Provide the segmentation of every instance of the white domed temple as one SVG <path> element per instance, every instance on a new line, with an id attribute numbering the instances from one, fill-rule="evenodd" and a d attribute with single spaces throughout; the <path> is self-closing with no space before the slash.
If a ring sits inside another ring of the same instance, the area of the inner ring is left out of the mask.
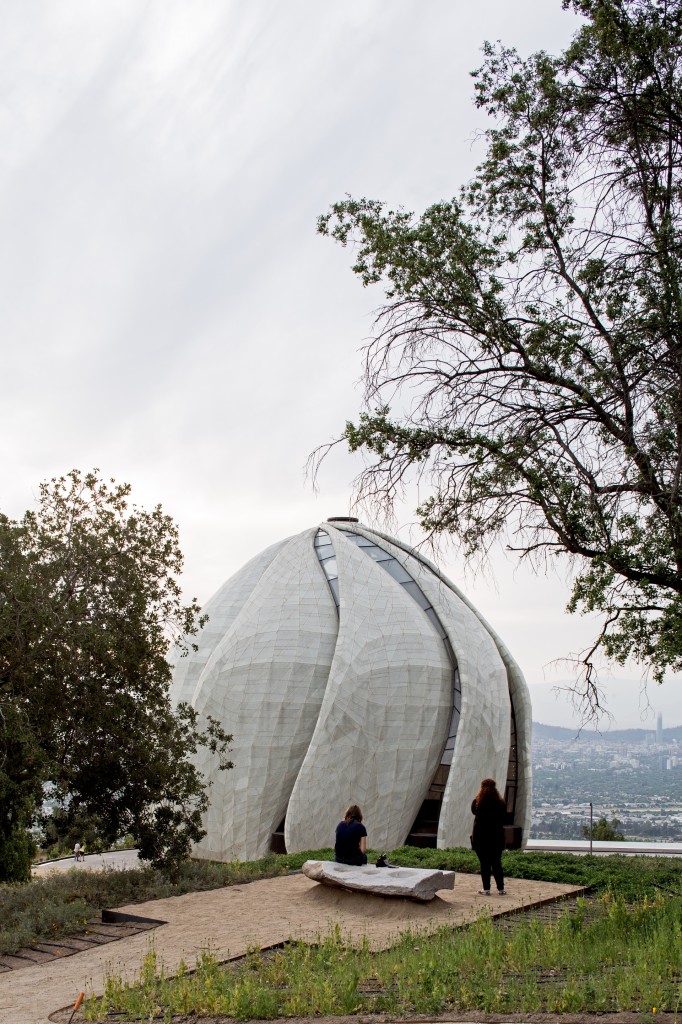
<path id="1" fill-rule="evenodd" d="M 493 776 L 506 797 L 509 821 L 528 836 L 531 808 L 531 705 L 523 675 L 502 642 L 453 583 L 419 552 L 350 518 L 336 518 L 268 547 L 228 580 L 203 608 L 210 618 L 198 640 L 199 651 L 179 660 L 174 672 L 173 699 L 190 703 L 201 715 L 212 714 L 233 737 L 231 771 L 218 772 L 211 754 L 200 750 L 195 762 L 212 784 L 205 839 L 194 848 L 195 856 L 221 861 L 256 859 L 271 850 L 301 851 L 333 845 L 334 829 L 349 802 L 362 807 L 371 848 L 388 850 L 407 843 L 445 847 L 468 845 L 472 822 L 470 804 L 482 777 Z"/>

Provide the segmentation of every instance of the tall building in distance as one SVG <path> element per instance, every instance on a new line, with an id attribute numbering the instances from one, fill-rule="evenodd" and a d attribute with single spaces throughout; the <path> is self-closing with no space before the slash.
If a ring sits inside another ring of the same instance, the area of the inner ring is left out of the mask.
<path id="1" fill-rule="evenodd" d="M 662 716 L 662 712 L 659 712 L 657 716 L 656 735 L 656 741 L 659 746 L 663 743 L 663 731 Z"/>

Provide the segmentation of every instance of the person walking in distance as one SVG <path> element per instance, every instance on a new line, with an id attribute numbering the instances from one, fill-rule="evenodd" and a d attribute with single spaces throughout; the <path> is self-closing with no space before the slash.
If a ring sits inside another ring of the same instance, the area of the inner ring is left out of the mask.
<path id="1" fill-rule="evenodd" d="M 479 895 L 490 895 L 491 874 L 494 878 L 499 896 L 505 895 L 504 880 L 501 858 L 505 843 L 504 836 L 504 826 L 506 818 L 506 805 L 496 786 L 495 780 L 488 778 L 482 780 L 480 788 L 471 805 L 471 811 L 474 816 L 474 825 L 471 839 L 473 848 L 479 858 L 482 886 Z"/>

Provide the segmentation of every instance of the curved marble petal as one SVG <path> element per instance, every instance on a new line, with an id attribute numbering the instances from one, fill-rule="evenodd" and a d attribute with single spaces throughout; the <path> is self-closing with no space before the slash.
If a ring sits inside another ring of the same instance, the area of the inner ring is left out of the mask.
<path id="1" fill-rule="evenodd" d="M 337 553 L 340 594 L 339 636 L 318 721 L 289 802 L 284 833 L 288 851 L 327 847 L 333 840 L 335 826 L 349 803 L 356 802 L 362 807 L 373 847 L 389 849 L 404 842 L 436 770 L 447 735 L 452 704 L 452 670 L 442 642 L 418 605 L 373 559 L 345 537 L 343 532 L 325 524 Z"/>
<path id="2" fill-rule="evenodd" d="M 523 829 L 523 842 L 524 848 L 530 833 L 532 817 L 532 710 L 530 694 L 523 673 L 506 646 L 496 632 L 453 582 L 444 577 L 444 581 L 452 592 L 466 605 L 494 642 L 506 670 L 508 690 L 514 707 L 515 714 L 517 749 L 517 791 L 515 823 Z M 501 771 L 497 777 L 504 778 L 506 773 Z"/>
<path id="3" fill-rule="evenodd" d="M 442 573 L 437 566 L 422 554 L 400 544 L 401 548 L 416 558 L 439 579 L 469 608 L 480 624 L 494 641 L 506 669 L 509 694 L 514 704 L 517 736 L 517 761 L 518 767 L 515 824 L 523 828 L 523 845 L 525 845 L 530 832 L 532 816 L 532 709 L 530 695 L 523 673 L 505 644 L 496 632 L 455 583 Z M 386 535 L 375 531 L 380 538 Z"/>
<path id="4" fill-rule="evenodd" d="M 508 684 L 515 711 L 518 774 L 517 779 L 517 791 L 515 823 L 523 828 L 523 846 L 525 846 L 530 833 L 532 818 L 532 709 L 530 693 L 520 668 L 501 639 L 482 617 L 478 616 L 479 620 L 484 625 L 495 642 L 507 670 Z"/>
<path id="5" fill-rule="evenodd" d="M 235 768 L 217 774 L 212 756 L 204 752 L 197 755 L 197 765 L 212 782 L 206 838 L 194 848 L 197 856 L 219 860 L 254 859 L 269 852 L 271 835 L 285 815 L 289 796 L 315 727 L 326 686 L 336 642 L 338 620 L 332 597 L 313 549 L 314 530 L 308 530 L 285 543 L 272 559 L 207 662 L 196 685 L 193 703 L 200 715 L 213 714 L 234 736 L 231 758 Z"/>
<path id="6" fill-rule="evenodd" d="M 182 702 L 192 703 L 196 686 L 209 658 L 233 623 L 264 573 L 282 548 L 289 542 L 289 538 L 270 546 L 245 564 L 238 572 L 228 579 L 202 608 L 202 613 L 208 614 L 208 620 L 196 639 L 197 651 L 175 660 L 171 693 L 171 698 L 175 704 Z"/>
<path id="7" fill-rule="evenodd" d="M 437 609 L 442 625 L 447 631 L 458 665 L 461 689 L 461 710 L 454 751 L 442 804 L 438 829 L 438 847 L 445 848 L 468 845 L 472 824 L 469 804 L 479 789 L 481 777 L 492 777 L 497 779 L 503 792 L 509 755 L 510 721 L 510 704 L 505 667 L 491 637 L 481 627 L 470 609 L 439 580 L 414 558 L 403 556 L 404 564 Z"/>

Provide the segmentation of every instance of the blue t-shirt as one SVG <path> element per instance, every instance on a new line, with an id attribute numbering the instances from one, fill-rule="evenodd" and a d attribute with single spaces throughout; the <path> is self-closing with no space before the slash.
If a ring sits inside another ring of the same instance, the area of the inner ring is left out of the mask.
<path id="1" fill-rule="evenodd" d="M 348 823 L 344 820 L 337 825 L 336 831 L 335 858 L 337 862 L 353 865 L 361 865 L 366 862 L 360 848 L 360 839 L 367 836 L 367 830 L 362 823 L 354 820 Z"/>

